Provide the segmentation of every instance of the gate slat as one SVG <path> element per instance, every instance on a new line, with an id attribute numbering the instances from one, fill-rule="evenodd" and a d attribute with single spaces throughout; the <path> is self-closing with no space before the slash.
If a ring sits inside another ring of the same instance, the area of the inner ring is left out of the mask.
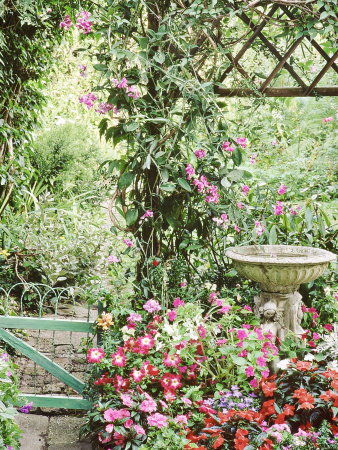
<path id="1" fill-rule="evenodd" d="M 73 388 L 76 392 L 82 393 L 84 389 L 85 385 L 84 383 L 69 373 L 59 365 L 55 363 L 45 356 L 37 351 L 31 346 L 4 329 L 0 328 L 0 338 L 13 347 L 19 351 L 24 355 L 35 362 L 61 381 Z"/>
<path id="2" fill-rule="evenodd" d="M 94 322 L 82 321 L 78 321 L 63 319 L 55 319 L 33 318 L 29 317 L 9 316 L 0 316 L 0 327 L 3 328 L 28 329 L 41 330 L 62 331 L 66 331 L 79 332 L 89 333 L 93 332 L 93 328 Z"/>
<path id="3" fill-rule="evenodd" d="M 18 404 L 15 406 L 21 406 L 27 402 L 33 402 L 34 407 L 60 408 L 69 409 L 74 409 L 89 410 L 93 405 L 91 401 L 83 398 L 72 397 L 68 397 L 55 395 L 51 396 L 39 395 L 34 395 L 26 394 L 24 395 L 20 395 Z"/>

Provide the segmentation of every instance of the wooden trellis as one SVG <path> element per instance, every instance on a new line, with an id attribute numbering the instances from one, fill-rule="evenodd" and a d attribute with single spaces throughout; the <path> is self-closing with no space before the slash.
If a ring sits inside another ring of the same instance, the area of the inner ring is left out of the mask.
<path id="1" fill-rule="evenodd" d="M 269 23 L 277 13 L 278 16 L 284 15 L 293 20 L 297 18 L 287 6 L 274 4 L 270 10 L 261 21 L 255 24 L 251 18 L 243 12 L 238 14 L 238 17 L 251 29 L 252 33 L 243 46 L 238 52 L 236 57 L 229 53 L 226 54 L 231 63 L 220 77 L 220 83 L 224 82 L 231 71 L 235 69 L 246 81 L 251 87 L 235 88 L 227 88 L 219 86 L 215 87 L 215 92 L 224 97 L 234 97 L 259 96 L 264 95 L 268 97 L 297 97 L 320 96 L 338 96 L 338 86 L 318 86 L 318 84 L 329 70 L 334 70 L 338 75 L 338 66 L 334 63 L 338 57 L 338 50 L 330 57 L 318 42 L 308 36 L 303 36 L 299 37 L 289 46 L 284 55 L 282 55 L 275 45 L 266 38 L 262 31 Z M 278 61 L 277 65 L 260 85 L 251 78 L 240 63 L 240 61 L 256 39 L 260 39 L 261 42 Z M 311 83 L 305 82 L 288 62 L 289 59 L 304 40 L 307 40 L 326 62 L 326 63 Z M 270 87 L 271 83 L 282 69 L 286 69 L 299 86 L 281 87 Z M 223 46 L 220 38 L 213 34 L 212 37 L 218 45 Z"/>

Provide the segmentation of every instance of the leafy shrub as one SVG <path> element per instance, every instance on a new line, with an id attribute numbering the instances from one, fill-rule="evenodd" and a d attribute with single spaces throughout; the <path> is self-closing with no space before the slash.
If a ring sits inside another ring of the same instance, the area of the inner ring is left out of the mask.
<path id="1" fill-rule="evenodd" d="M 34 153 L 31 159 L 32 166 L 38 171 L 40 177 L 44 179 L 55 190 L 59 192 L 71 190 L 75 193 L 83 192 L 84 189 L 91 190 L 92 188 L 91 184 L 98 179 L 96 175 L 98 166 L 98 148 L 93 144 L 88 131 L 84 126 L 68 122 L 62 125 L 59 125 L 52 129 L 46 130 L 35 140 Z"/>

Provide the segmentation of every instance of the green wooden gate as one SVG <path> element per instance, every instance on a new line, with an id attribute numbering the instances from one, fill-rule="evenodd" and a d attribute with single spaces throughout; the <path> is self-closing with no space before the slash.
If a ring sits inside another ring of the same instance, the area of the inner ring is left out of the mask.
<path id="1" fill-rule="evenodd" d="M 97 312 L 93 306 L 79 302 L 81 295 L 81 289 L 73 289 L 53 288 L 40 284 L 18 283 L 6 291 L 0 287 L 0 338 L 7 346 L 11 346 L 20 354 L 20 358 L 17 362 L 19 366 L 19 374 L 22 402 L 33 402 L 34 407 L 64 408 L 71 409 L 88 409 L 92 406 L 90 401 L 83 395 L 88 368 L 85 356 L 80 357 L 78 351 L 80 336 L 86 343 L 90 342 L 94 324 L 93 315 L 97 316 Z M 83 359 L 83 368 L 82 379 L 72 373 L 72 368 L 74 360 L 80 367 Z M 38 304 L 38 312 L 34 315 L 28 311 L 27 305 Z M 62 392 L 55 393 L 55 378 L 61 386 Z M 62 347 L 63 357 L 59 357 L 57 353 L 58 347 Z M 28 388 L 25 384 L 25 378 L 32 380 Z M 78 337 L 74 346 L 74 337 L 77 333 Z M 45 372 L 41 377 L 40 373 L 43 368 Z M 34 346 L 26 340 L 33 340 Z M 20 305 L 18 305 L 18 294 L 20 299 Z M 69 348 L 65 355 L 66 350 L 64 346 Z M 26 330 L 36 330 L 27 332 Z"/>

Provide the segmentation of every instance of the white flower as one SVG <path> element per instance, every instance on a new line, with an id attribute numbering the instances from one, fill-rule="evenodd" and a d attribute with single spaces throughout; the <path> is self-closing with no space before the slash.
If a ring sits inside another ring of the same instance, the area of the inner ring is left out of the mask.
<path id="1" fill-rule="evenodd" d="M 135 333 L 135 329 L 133 328 L 129 328 L 126 326 L 124 326 L 121 330 L 123 334 L 130 335 L 134 335 Z"/>
<path id="2" fill-rule="evenodd" d="M 282 359 L 284 360 L 280 360 L 277 364 L 277 367 L 283 370 L 287 369 L 289 365 L 290 361 L 290 359 Z"/>
<path id="3" fill-rule="evenodd" d="M 314 359 L 314 355 L 310 353 L 308 353 L 304 356 L 304 360 L 307 361 L 313 361 Z"/>

